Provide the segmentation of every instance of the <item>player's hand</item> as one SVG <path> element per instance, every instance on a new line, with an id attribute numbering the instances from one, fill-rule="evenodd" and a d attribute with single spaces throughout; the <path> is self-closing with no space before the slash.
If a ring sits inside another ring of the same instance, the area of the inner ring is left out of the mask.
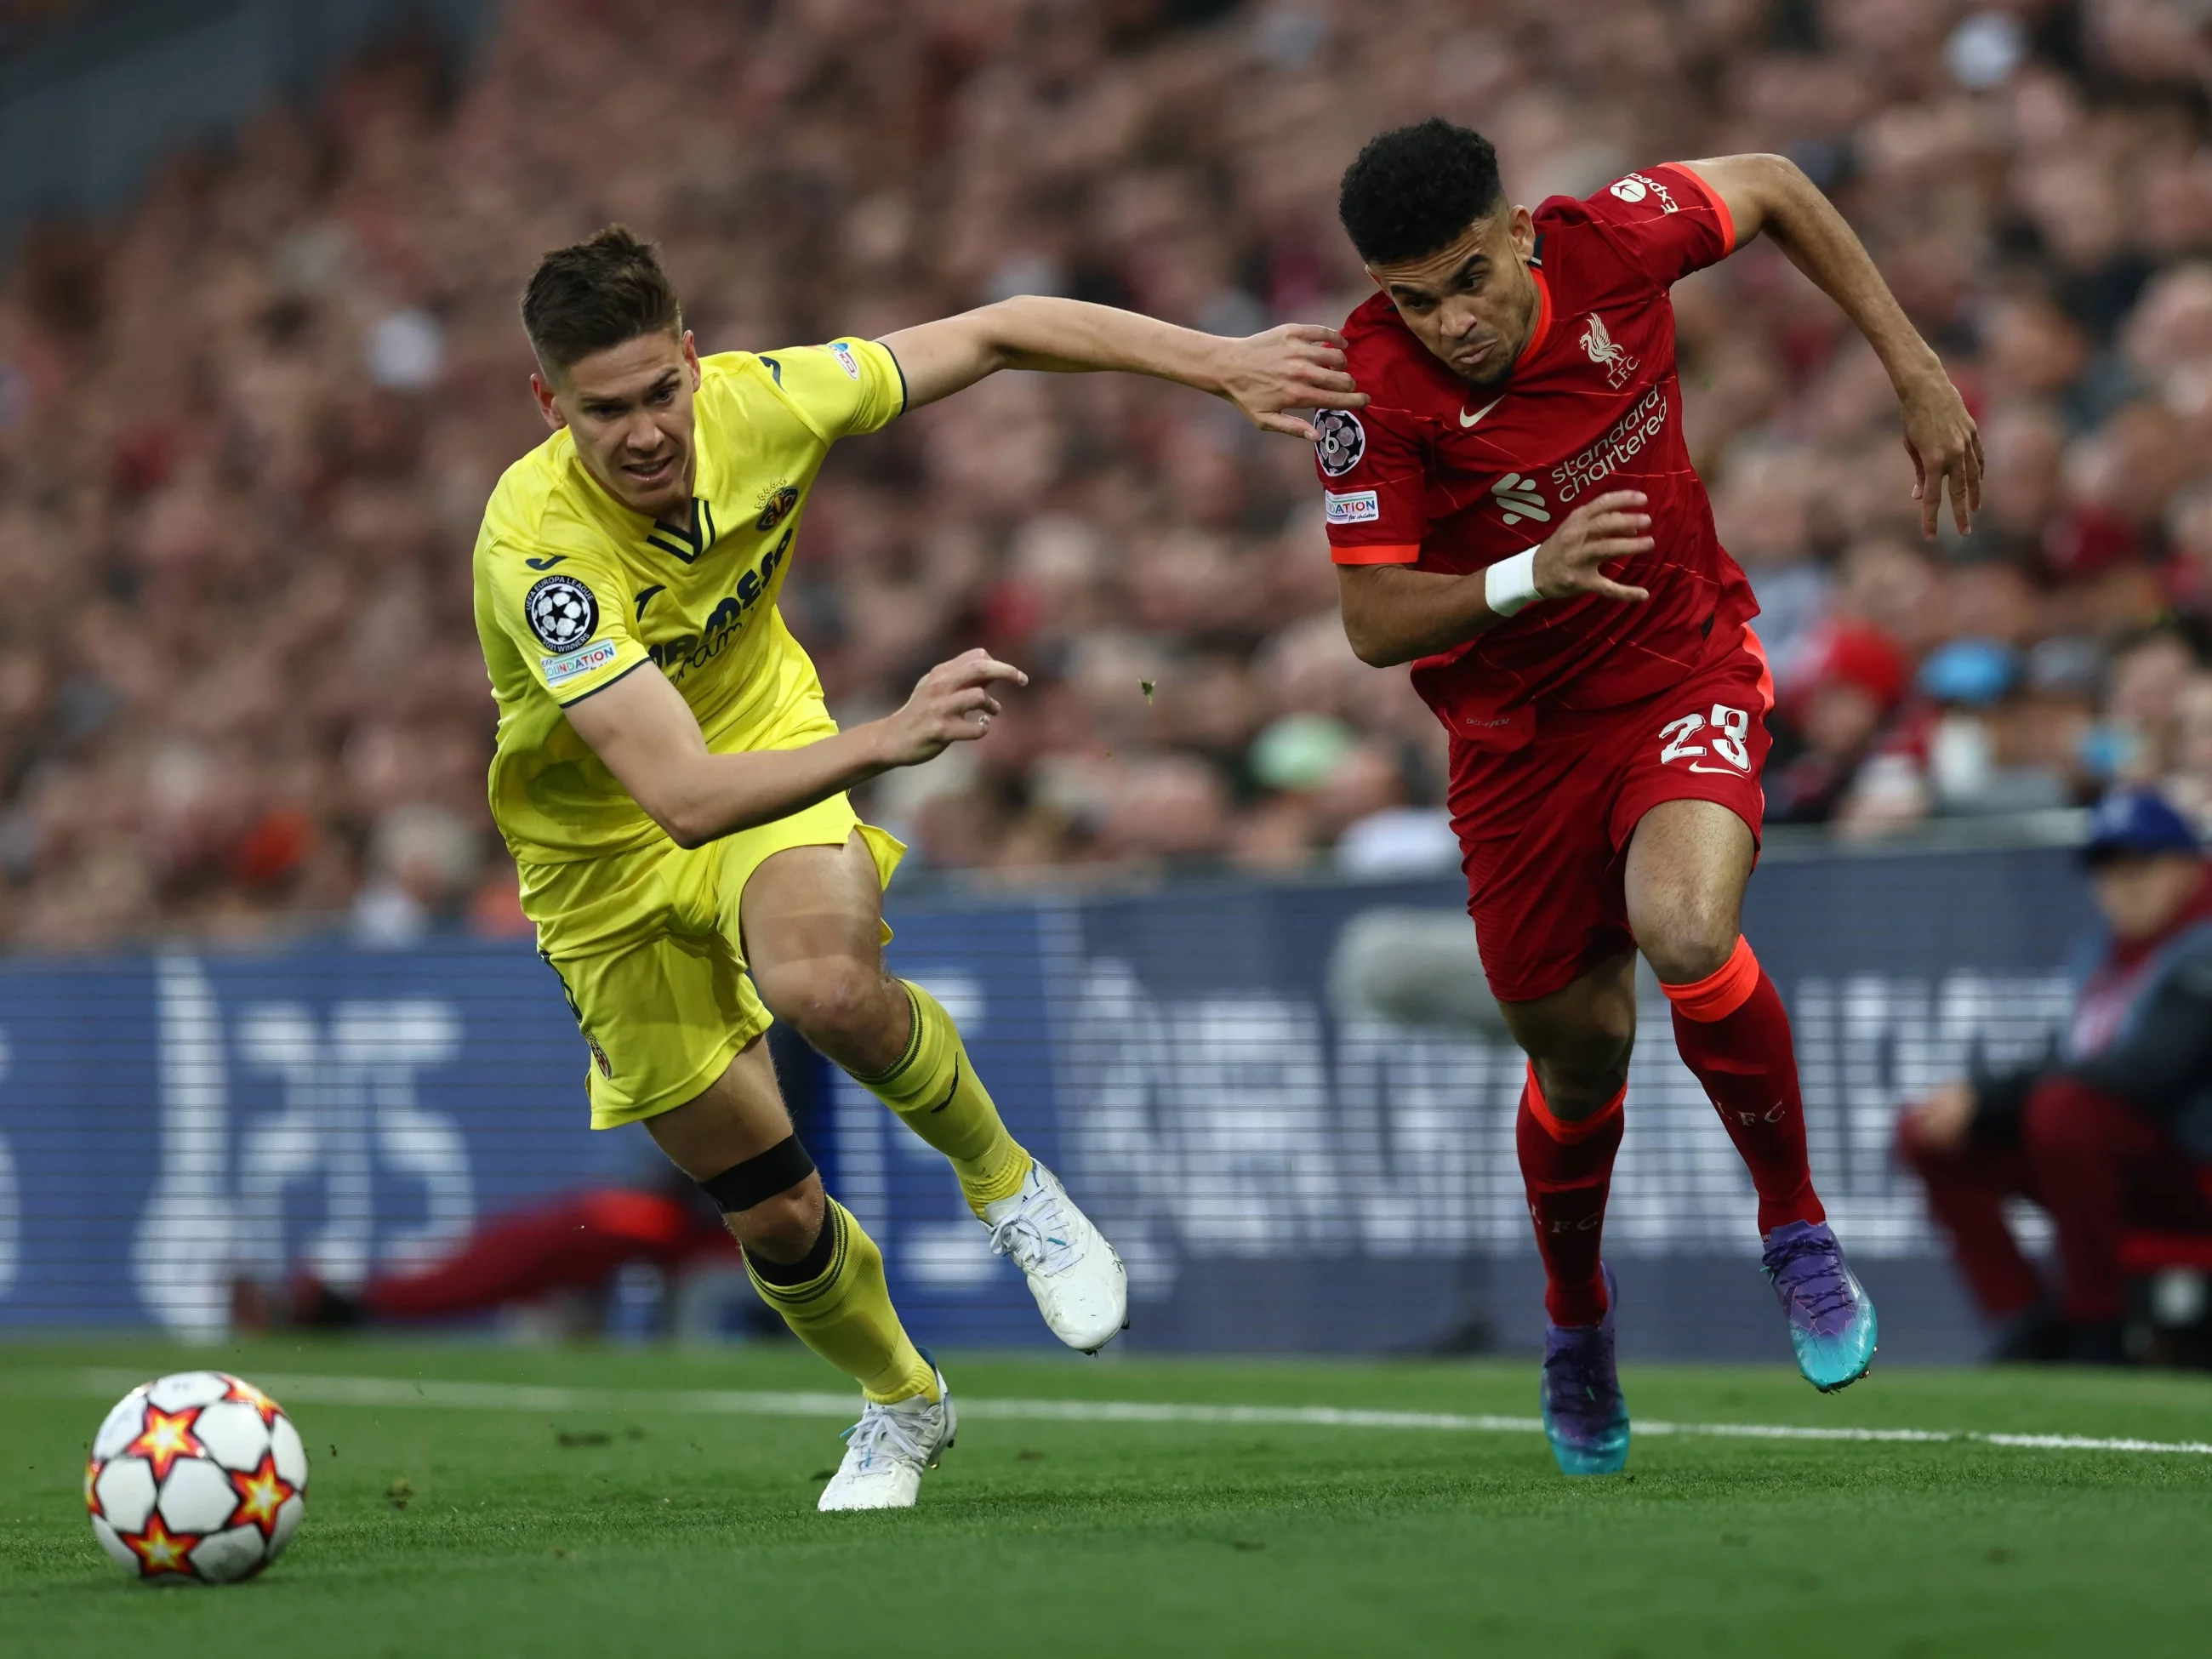
<path id="1" fill-rule="evenodd" d="M 1316 441 L 1319 434 L 1310 422 L 1287 411 L 1299 409 L 1360 408 L 1368 403 L 1347 372 L 1344 338 L 1334 330 L 1314 325 L 1285 325 L 1254 336 L 1224 342 L 1224 359 L 1219 375 L 1219 391 L 1261 429 Z"/>
<path id="2" fill-rule="evenodd" d="M 1605 562 L 1649 551 L 1656 544 L 1648 533 L 1652 520 L 1644 510 L 1649 498 L 1641 491 L 1622 490 L 1603 494 L 1572 512 L 1537 552 L 1532 576 L 1541 598 L 1551 600 L 1589 593 L 1624 603 L 1643 603 L 1650 598 L 1648 590 L 1616 582 L 1602 574 L 1598 567 Z"/>
<path id="3" fill-rule="evenodd" d="M 1957 530 L 1963 535 L 1971 533 L 1972 515 L 1979 509 L 1984 456 L 1978 428 L 1954 386 L 1938 367 L 1899 390 L 1905 443 L 1916 472 L 1912 497 L 1920 503 L 1924 537 L 1936 537 L 1938 513 L 1947 489 Z"/>
<path id="4" fill-rule="evenodd" d="M 1923 1099 L 1908 1107 L 1905 1113 L 1907 1132 L 1913 1142 L 1930 1152 L 1955 1151 L 1967 1140 L 1975 1114 L 1975 1097 L 1970 1086 L 1961 1080 L 1938 1086 Z"/>
<path id="5" fill-rule="evenodd" d="M 1016 667 L 995 659 L 979 647 L 933 668 L 921 680 L 905 706 L 882 721 L 884 763 L 891 766 L 915 765 L 933 758 L 952 743 L 981 738 L 1001 708 L 991 689 L 1000 684 L 1026 685 L 1028 676 Z"/>

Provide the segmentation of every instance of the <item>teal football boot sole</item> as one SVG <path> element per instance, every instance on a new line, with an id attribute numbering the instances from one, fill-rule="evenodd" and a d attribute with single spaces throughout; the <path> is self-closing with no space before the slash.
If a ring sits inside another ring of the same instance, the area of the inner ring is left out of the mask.
<path id="1" fill-rule="evenodd" d="M 1821 1393 L 1835 1393 L 1869 1375 L 1879 1341 L 1878 1312 L 1853 1273 L 1846 1267 L 1844 1272 L 1857 1305 L 1843 1331 L 1827 1336 L 1792 1325 L 1791 1337 L 1800 1373 Z"/>
<path id="2" fill-rule="evenodd" d="M 1630 1419 L 1616 1375 L 1613 1310 L 1619 1293 L 1610 1268 L 1601 1268 L 1607 1297 L 1607 1310 L 1598 1326 L 1588 1328 L 1547 1326 L 1545 1358 L 1540 1384 L 1540 1410 L 1544 1430 L 1559 1469 L 1569 1477 L 1618 1474 L 1625 1466 L 1630 1445 Z"/>

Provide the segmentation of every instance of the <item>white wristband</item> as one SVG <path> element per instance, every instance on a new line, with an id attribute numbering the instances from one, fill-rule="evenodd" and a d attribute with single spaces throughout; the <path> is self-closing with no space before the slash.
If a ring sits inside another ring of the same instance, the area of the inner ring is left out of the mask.
<path id="1" fill-rule="evenodd" d="M 1504 618 L 1511 617 L 1541 597 L 1535 585 L 1533 574 L 1537 549 L 1531 548 L 1486 567 L 1484 596 L 1491 612 Z"/>

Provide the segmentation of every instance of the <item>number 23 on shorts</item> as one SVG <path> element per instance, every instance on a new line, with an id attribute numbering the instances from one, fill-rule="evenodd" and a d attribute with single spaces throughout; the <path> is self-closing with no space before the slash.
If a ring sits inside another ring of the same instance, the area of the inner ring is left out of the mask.
<path id="1" fill-rule="evenodd" d="M 1708 714 L 1692 713 L 1675 719 L 1662 728 L 1660 760 L 1662 765 L 1683 759 L 1693 772 L 1724 772 L 1738 775 L 1747 773 L 1752 761 L 1745 741 L 1751 719 L 1748 710 L 1715 703 Z M 1711 754 L 1728 763 L 1724 766 L 1708 765 L 1691 757 Z M 1711 742 L 1695 741 L 1701 735 Z"/>

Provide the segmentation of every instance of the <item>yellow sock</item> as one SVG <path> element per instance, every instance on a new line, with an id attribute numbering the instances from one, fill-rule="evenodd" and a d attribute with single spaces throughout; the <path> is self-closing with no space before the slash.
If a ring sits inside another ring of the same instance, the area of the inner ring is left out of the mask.
<path id="1" fill-rule="evenodd" d="M 1033 1160 L 1012 1137 L 969 1059 L 956 1026 L 936 1000 L 920 987 L 903 981 L 913 1008 L 912 1030 L 904 1055 L 888 1071 L 877 1076 L 855 1078 L 927 1143 L 951 1160 L 969 1206 L 980 1217 L 986 1205 L 1018 1191 Z"/>
<path id="2" fill-rule="evenodd" d="M 830 1265 L 817 1276 L 799 1284 L 775 1284 L 762 1279 L 749 1253 L 746 1266 L 758 1292 L 809 1347 L 860 1384 L 867 1399 L 886 1404 L 921 1394 L 934 1399 L 938 1393 L 933 1370 L 906 1334 L 890 1300 L 881 1252 L 849 1212 L 833 1200 L 827 1200 L 823 1225 L 832 1235 Z"/>

